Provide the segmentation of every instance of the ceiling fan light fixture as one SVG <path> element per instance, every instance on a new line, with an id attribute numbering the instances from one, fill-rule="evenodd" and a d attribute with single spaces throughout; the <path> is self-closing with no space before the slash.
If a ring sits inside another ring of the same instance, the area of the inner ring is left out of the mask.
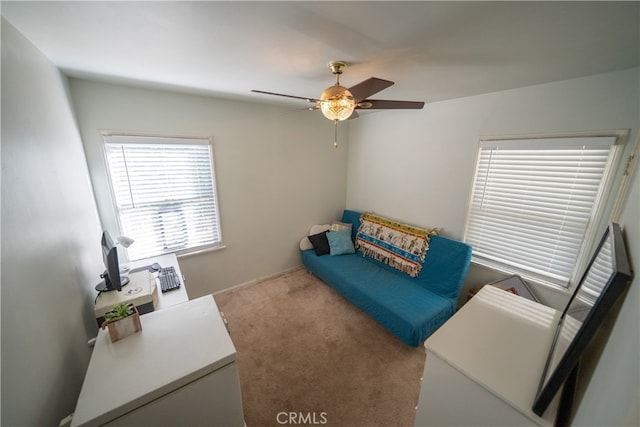
<path id="1" fill-rule="evenodd" d="M 337 148 L 337 130 L 338 122 L 349 119 L 357 118 L 358 114 L 354 109 L 423 109 L 424 102 L 386 100 L 367 100 L 368 97 L 393 85 L 392 81 L 372 77 L 357 84 L 349 89 L 340 85 L 340 76 L 348 64 L 343 61 L 332 61 L 328 65 L 335 77 L 335 85 L 325 89 L 319 99 L 310 98 L 256 90 L 251 90 L 254 92 L 303 100 L 316 104 L 312 107 L 308 107 L 308 110 L 321 110 L 324 116 L 335 123 L 334 144 Z"/>
<path id="2" fill-rule="evenodd" d="M 350 91 L 345 87 L 337 84 L 324 90 L 320 98 L 320 108 L 324 116 L 328 119 L 334 121 L 336 120 L 341 121 L 348 119 L 352 114 L 356 106 L 356 103 Z"/>

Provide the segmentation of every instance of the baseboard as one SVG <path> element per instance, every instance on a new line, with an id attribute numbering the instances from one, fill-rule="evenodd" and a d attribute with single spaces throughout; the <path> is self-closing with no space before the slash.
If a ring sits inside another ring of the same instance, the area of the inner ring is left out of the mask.
<path id="1" fill-rule="evenodd" d="M 296 266 L 295 266 L 273 274 L 265 276 L 232 286 L 223 290 L 220 290 L 213 293 L 214 296 L 221 293 L 229 291 L 234 290 L 247 286 L 252 285 L 266 281 L 272 279 L 303 269 L 305 267 L 301 264 Z"/>

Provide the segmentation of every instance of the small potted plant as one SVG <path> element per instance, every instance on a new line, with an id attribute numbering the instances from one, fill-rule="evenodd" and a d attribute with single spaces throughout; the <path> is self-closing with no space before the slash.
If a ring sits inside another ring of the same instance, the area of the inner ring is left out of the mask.
<path id="1" fill-rule="evenodd" d="M 138 312 L 136 308 L 133 304 L 116 304 L 110 311 L 106 313 L 104 317 L 105 319 L 101 326 L 102 329 L 108 328 L 109 334 L 112 342 L 115 342 L 137 332 L 142 330 Z"/>

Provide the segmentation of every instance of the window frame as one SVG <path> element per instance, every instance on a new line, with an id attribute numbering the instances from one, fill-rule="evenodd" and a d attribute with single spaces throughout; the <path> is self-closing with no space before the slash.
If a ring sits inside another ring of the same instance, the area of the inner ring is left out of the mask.
<path id="1" fill-rule="evenodd" d="M 564 292 L 572 290 L 589 260 L 590 255 L 596 246 L 602 230 L 607 227 L 616 204 L 621 195 L 616 193 L 619 184 L 617 176 L 621 169 L 621 161 L 625 152 L 625 146 L 629 130 L 615 130 L 546 134 L 511 135 L 505 136 L 483 136 L 478 139 L 474 170 L 471 183 L 464 227 L 463 241 L 467 241 L 467 234 L 472 207 L 478 172 L 480 156 L 483 144 L 493 141 L 497 143 L 514 140 L 538 140 L 545 141 L 553 139 L 604 137 L 614 138 L 597 194 L 594 201 L 596 207 L 591 213 L 574 266 L 566 286 L 544 279 L 534 273 L 496 261 L 486 259 L 472 254 L 472 263 L 506 274 L 518 274 L 526 280 L 535 283 Z"/>
<path id="2" fill-rule="evenodd" d="M 209 136 L 177 135 L 155 134 L 128 132 L 109 132 L 101 131 L 102 141 L 101 145 L 102 163 L 105 171 L 109 197 L 109 204 L 118 235 L 123 235 L 123 226 L 114 186 L 111 168 L 109 162 L 108 143 L 118 143 L 116 139 L 123 139 L 122 143 L 159 145 L 163 144 L 207 145 L 209 149 L 209 158 L 211 170 L 214 211 L 218 238 L 215 242 L 209 244 L 189 247 L 182 249 L 154 253 L 146 256 L 130 259 L 128 250 L 123 251 L 127 259 L 134 261 L 173 253 L 177 256 L 182 256 L 220 250 L 226 247 L 223 240 L 222 229 L 222 222 L 220 214 L 215 161 L 214 144 L 213 138 Z M 135 239 L 134 235 L 130 236 Z"/>

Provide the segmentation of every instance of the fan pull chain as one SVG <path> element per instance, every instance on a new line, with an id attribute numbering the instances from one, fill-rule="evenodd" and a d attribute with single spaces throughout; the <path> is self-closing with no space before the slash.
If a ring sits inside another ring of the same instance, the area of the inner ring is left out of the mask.
<path id="1" fill-rule="evenodd" d="M 337 138 L 338 126 L 338 119 L 334 120 L 335 125 L 334 132 L 334 148 L 338 148 Z"/>

